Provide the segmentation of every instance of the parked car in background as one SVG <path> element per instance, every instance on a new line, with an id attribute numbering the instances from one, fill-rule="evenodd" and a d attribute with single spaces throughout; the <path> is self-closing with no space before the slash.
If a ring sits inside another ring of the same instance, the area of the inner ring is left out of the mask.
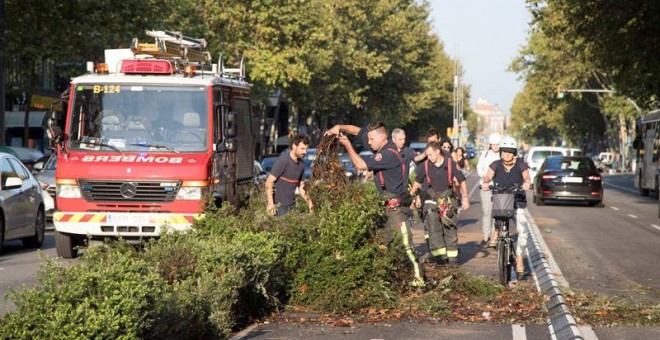
<path id="1" fill-rule="evenodd" d="M 269 173 L 278 157 L 279 157 L 279 154 L 270 154 L 262 156 L 261 161 L 261 165 L 262 169 L 266 174 Z"/>
<path id="2" fill-rule="evenodd" d="M 373 152 L 368 150 L 364 150 L 359 153 L 359 156 L 363 158 L 364 159 L 369 159 L 374 157 L 374 153 Z M 359 180 L 364 180 L 367 178 L 368 172 L 363 170 L 358 170 L 357 175 Z"/>
<path id="3" fill-rule="evenodd" d="M 43 242 L 45 231 L 45 213 L 41 188 L 38 182 L 18 158 L 7 153 L 0 153 L 0 208 L 3 212 L 0 228 L 0 254 L 2 250 L 2 246 L 5 241 L 21 239 L 26 247 L 33 248 L 40 248 Z"/>
<path id="4" fill-rule="evenodd" d="M 357 175 L 357 170 L 355 167 L 348 154 L 342 154 L 340 155 L 339 156 L 339 161 L 344 171 L 344 175 L 349 179 L 353 179 L 357 178 L 358 174 Z"/>
<path id="5" fill-rule="evenodd" d="M 306 152 L 306 154 L 305 158 L 308 158 L 311 159 L 313 162 L 316 158 L 316 153 L 317 149 L 315 148 L 308 148 Z"/>
<path id="6" fill-rule="evenodd" d="M 467 159 L 472 159 L 476 157 L 476 152 L 475 148 L 473 144 L 467 144 L 465 145 L 466 155 Z"/>
<path id="7" fill-rule="evenodd" d="M 424 152 L 427 146 L 427 143 L 417 142 L 412 142 L 409 147 L 418 154 L 420 154 Z"/>
<path id="8" fill-rule="evenodd" d="M 545 160 L 539 170 L 534 182 L 533 199 L 535 204 L 540 205 L 544 205 L 546 200 L 556 200 L 577 201 L 586 202 L 593 206 L 602 207 L 603 195 L 603 189 L 602 178 L 593 162 L 590 158 L 583 156 L 549 156 Z"/>
<path id="9" fill-rule="evenodd" d="M 305 179 L 305 180 L 310 178 L 312 174 L 312 167 L 314 163 L 315 155 L 314 153 L 312 156 L 307 155 L 309 156 L 304 157 L 302 161 L 304 165 L 304 172 L 303 179 Z"/>
<path id="10" fill-rule="evenodd" d="M 57 155 L 54 153 L 49 156 L 44 157 L 34 164 L 32 171 L 34 175 L 40 184 L 43 192 L 46 215 L 47 219 L 51 219 L 55 208 L 55 196 L 56 192 L 55 177 L 55 173 L 57 165 Z"/>
<path id="11" fill-rule="evenodd" d="M 4 152 L 9 153 L 16 157 L 31 171 L 33 165 L 45 156 L 43 152 L 37 149 L 24 147 L 8 146 L 0 147 L 0 152 Z"/>
<path id="12" fill-rule="evenodd" d="M 265 182 L 266 178 L 268 174 L 263 169 L 261 165 L 258 161 L 255 160 L 253 166 L 254 185 L 259 185 Z"/>

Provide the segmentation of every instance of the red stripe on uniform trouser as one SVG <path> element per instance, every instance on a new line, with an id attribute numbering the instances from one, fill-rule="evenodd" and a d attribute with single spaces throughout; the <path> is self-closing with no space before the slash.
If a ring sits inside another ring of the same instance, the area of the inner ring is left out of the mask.
<path id="1" fill-rule="evenodd" d="M 282 176 L 278 178 L 281 179 L 285 181 L 290 183 L 299 184 L 300 182 L 301 181 L 289 179 L 285 177 Z"/>
<path id="2" fill-rule="evenodd" d="M 402 235 L 402 239 L 406 253 L 413 266 L 415 278 L 422 278 L 421 269 L 420 271 L 419 264 L 415 256 L 412 247 L 409 242 L 409 236 L 407 226 L 405 222 L 402 222 L 399 227 L 401 231 Z"/>

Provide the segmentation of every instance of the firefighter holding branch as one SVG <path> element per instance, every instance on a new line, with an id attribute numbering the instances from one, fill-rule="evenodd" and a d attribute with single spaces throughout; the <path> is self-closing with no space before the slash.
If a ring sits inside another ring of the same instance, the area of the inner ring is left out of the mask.
<path id="1" fill-rule="evenodd" d="M 414 270 L 414 279 L 410 284 L 415 287 L 423 287 L 425 283 L 413 246 L 411 229 L 407 222 L 407 212 L 412 200 L 406 189 L 408 181 L 402 157 L 399 153 L 396 145 L 388 140 L 388 132 L 386 126 L 382 123 L 373 123 L 364 128 L 351 125 L 337 125 L 325 133 L 338 136 L 340 142 L 345 148 L 356 168 L 360 170 L 373 171 L 373 177 L 377 189 L 385 201 L 387 221 L 387 227 L 393 231 L 390 235 L 392 239 L 395 234 L 394 230 L 400 234 L 409 260 Z M 354 135 L 363 140 L 363 146 L 368 144 L 374 153 L 374 158 L 362 158 L 355 150 L 347 137 L 342 133 L 348 133 Z"/>

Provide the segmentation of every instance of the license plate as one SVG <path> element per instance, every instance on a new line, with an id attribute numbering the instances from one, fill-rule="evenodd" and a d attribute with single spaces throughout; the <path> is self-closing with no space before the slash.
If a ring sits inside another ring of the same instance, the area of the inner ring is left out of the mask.
<path id="1" fill-rule="evenodd" d="M 117 225 L 126 225 L 137 226 L 147 224 L 148 220 L 149 220 L 147 216 L 127 214 L 109 214 L 108 218 L 108 222 Z"/>
<path id="2" fill-rule="evenodd" d="M 562 180 L 562 182 L 567 183 L 581 183 L 583 182 L 583 178 L 581 177 L 563 177 Z"/>

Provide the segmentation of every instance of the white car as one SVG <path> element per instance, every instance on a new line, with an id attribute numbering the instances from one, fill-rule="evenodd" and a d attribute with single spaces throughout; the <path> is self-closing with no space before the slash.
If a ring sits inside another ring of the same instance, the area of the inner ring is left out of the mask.
<path id="1" fill-rule="evenodd" d="M 583 152 L 579 149 L 575 148 L 560 147 L 552 146 L 536 146 L 530 148 L 526 154 L 525 160 L 529 167 L 530 177 L 533 183 L 539 169 L 545 160 L 549 156 L 581 156 Z"/>
<path id="2" fill-rule="evenodd" d="M 0 207 L 3 213 L 0 219 L 0 254 L 2 250 L 2 246 L 5 241 L 21 239 L 26 247 L 39 248 L 43 243 L 45 231 L 45 209 L 43 199 L 43 193 L 39 183 L 18 158 L 6 153 L 0 153 Z"/>

